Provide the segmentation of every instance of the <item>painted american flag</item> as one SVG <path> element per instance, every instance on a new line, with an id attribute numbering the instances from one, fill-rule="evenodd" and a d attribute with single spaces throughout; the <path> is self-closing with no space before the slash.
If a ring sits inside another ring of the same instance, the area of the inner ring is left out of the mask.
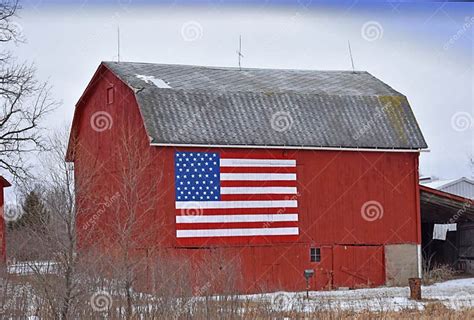
<path id="1" fill-rule="evenodd" d="M 299 232 L 296 169 L 296 159 L 275 159 L 270 157 L 238 156 L 224 152 L 175 152 L 175 180 L 176 236 L 179 241 L 189 244 L 220 242 L 270 242 L 293 241 L 297 239 Z"/>

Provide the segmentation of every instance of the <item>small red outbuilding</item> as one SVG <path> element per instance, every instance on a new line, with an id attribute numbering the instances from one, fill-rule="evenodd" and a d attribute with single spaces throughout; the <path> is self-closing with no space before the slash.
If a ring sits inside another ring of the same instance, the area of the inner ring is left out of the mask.
<path id="1" fill-rule="evenodd" d="M 314 269 L 309 288 L 318 290 L 339 287 L 376 286 L 391 283 L 407 284 L 407 278 L 421 276 L 420 217 L 418 178 L 418 155 L 427 146 L 406 97 L 367 72 L 244 69 L 120 62 L 104 62 L 99 67 L 76 106 L 67 158 L 75 163 L 76 189 L 81 191 L 78 205 L 83 208 L 78 217 L 79 245 L 84 248 L 97 242 L 123 243 L 120 224 L 136 218 L 135 229 L 129 233 L 129 249 L 147 257 L 157 253 L 187 258 L 191 266 L 197 268 L 198 263 L 238 265 L 243 278 L 238 287 L 241 292 L 306 289 L 304 270 Z"/>
<path id="2" fill-rule="evenodd" d="M 0 256 L 2 260 L 2 261 L 6 261 L 6 231 L 5 233 L 6 226 L 6 222 L 4 218 L 4 188 L 11 186 L 11 184 L 2 176 L 0 176 L 0 216 L 1 220 L 0 222 L 1 226 L 0 227 Z"/>

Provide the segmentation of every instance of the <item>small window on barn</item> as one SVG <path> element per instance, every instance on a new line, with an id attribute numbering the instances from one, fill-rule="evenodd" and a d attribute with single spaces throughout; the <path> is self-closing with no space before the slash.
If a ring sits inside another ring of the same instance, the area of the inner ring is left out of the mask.
<path id="1" fill-rule="evenodd" d="M 113 87 L 109 87 L 108 89 L 107 87 L 107 104 L 112 104 L 114 101 L 114 89 Z"/>
<path id="2" fill-rule="evenodd" d="M 321 252 L 320 248 L 316 248 L 312 247 L 311 249 L 310 247 L 310 261 L 313 262 L 320 262 L 321 260 Z"/>

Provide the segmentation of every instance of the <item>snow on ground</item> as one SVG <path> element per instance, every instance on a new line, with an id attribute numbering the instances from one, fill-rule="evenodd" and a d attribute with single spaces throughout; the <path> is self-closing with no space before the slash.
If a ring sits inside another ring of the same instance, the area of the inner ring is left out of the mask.
<path id="1" fill-rule="evenodd" d="M 452 309 L 459 309 L 463 308 L 474 307 L 474 278 L 459 279 L 452 280 L 428 286 L 422 286 L 422 301 L 413 301 L 408 298 L 410 292 L 408 287 L 385 287 L 366 289 L 347 290 L 335 291 L 313 291 L 309 292 L 309 299 L 306 299 L 306 293 L 277 292 L 266 294 L 245 296 L 245 298 L 253 298 L 257 300 L 261 300 L 270 301 L 276 310 L 285 311 L 295 310 L 309 312 L 321 310 L 349 310 L 358 311 L 362 310 L 381 311 L 398 311 L 404 309 L 423 309 L 427 304 L 439 302 Z"/>
<path id="2" fill-rule="evenodd" d="M 51 274 L 56 273 L 59 267 L 56 262 L 46 261 L 31 261 L 27 262 L 22 262 L 11 264 L 7 266 L 7 271 L 9 274 L 24 275 L 39 273 L 40 274 Z"/>

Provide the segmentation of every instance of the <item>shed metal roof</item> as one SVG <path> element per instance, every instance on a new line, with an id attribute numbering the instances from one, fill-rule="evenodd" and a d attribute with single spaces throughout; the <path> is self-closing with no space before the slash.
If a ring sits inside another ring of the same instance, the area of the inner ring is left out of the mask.
<path id="1" fill-rule="evenodd" d="M 461 178 L 445 180 L 437 180 L 429 182 L 423 183 L 425 182 L 420 183 L 430 188 L 442 190 L 448 187 L 458 183 L 466 182 L 466 183 L 474 185 L 474 181 L 469 179 L 470 178 L 462 177 Z"/>
<path id="2" fill-rule="evenodd" d="M 423 149 L 427 146 L 406 97 L 366 72 L 246 69 L 122 62 L 105 62 L 103 64 L 134 90 L 151 142 L 156 144 L 181 145 L 257 146 L 330 147 L 393 149 Z"/>
<path id="3" fill-rule="evenodd" d="M 424 185 L 420 185 L 421 218 L 423 223 L 452 223 L 474 221 L 474 211 L 473 200 L 455 195 L 442 191 L 428 187 Z"/>

